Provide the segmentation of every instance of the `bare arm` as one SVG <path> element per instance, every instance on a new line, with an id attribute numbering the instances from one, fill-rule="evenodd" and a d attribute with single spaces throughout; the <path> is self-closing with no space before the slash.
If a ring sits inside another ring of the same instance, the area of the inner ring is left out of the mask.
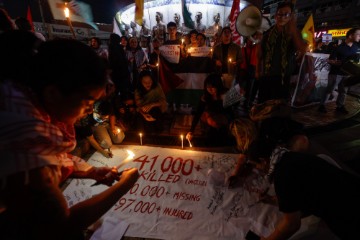
<path id="1" fill-rule="evenodd" d="M 282 218 L 271 235 L 265 238 L 263 237 L 262 236 L 261 240 L 280 240 L 284 239 L 284 240 L 289 238 L 300 228 L 301 224 L 301 213 L 302 212 L 298 211 L 297 212 L 289 213 L 284 213 L 283 217 Z"/>
<path id="2" fill-rule="evenodd" d="M 92 134 L 91 136 L 87 137 L 87 139 L 92 147 L 96 149 L 96 151 L 100 152 L 103 155 L 108 158 L 111 158 L 112 156 L 111 152 L 108 151 L 102 148 L 96 140 Z"/>
<path id="3" fill-rule="evenodd" d="M 129 170 L 124 171 L 119 181 L 111 187 L 99 194 L 89 199 L 79 203 L 70 208 L 70 214 L 68 218 L 67 224 L 73 228 L 83 229 L 93 223 L 109 210 L 123 195 L 127 193 L 137 180 L 139 176 L 137 169 L 133 168 Z"/>

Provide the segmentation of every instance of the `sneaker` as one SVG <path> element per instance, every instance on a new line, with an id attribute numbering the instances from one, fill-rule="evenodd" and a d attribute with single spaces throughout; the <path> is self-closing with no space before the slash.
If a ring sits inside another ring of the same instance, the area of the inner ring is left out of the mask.
<path id="1" fill-rule="evenodd" d="M 349 112 L 345 107 L 346 106 L 341 106 L 336 108 L 336 112 L 346 114 L 350 113 Z"/>
<path id="2" fill-rule="evenodd" d="M 324 105 L 320 105 L 318 109 L 318 112 L 325 113 L 327 113 L 327 110 L 325 106 Z"/>

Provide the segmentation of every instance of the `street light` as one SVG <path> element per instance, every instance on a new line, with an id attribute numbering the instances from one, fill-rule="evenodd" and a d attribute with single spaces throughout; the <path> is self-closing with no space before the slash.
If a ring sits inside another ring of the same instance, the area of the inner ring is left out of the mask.
<path id="1" fill-rule="evenodd" d="M 76 39 L 76 36 L 71 22 L 70 17 L 70 13 L 69 9 L 65 4 L 64 13 L 67 20 L 67 22 L 70 28 L 70 30 L 72 34 L 74 39 Z"/>

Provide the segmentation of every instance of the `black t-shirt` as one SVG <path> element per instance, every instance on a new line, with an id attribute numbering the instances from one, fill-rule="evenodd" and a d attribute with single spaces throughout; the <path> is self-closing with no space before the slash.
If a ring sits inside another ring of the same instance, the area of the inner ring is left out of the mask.
<path id="1" fill-rule="evenodd" d="M 310 214 L 315 215 L 323 219 L 335 234 L 345 239 L 352 239 L 355 235 L 356 226 L 360 228 L 360 179 L 335 167 L 319 157 L 302 153 L 289 152 L 284 154 L 282 158 L 275 168 L 274 175 L 274 180 L 275 188 L 279 203 L 279 211 L 287 213 L 299 211 L 305 214 Z"/>

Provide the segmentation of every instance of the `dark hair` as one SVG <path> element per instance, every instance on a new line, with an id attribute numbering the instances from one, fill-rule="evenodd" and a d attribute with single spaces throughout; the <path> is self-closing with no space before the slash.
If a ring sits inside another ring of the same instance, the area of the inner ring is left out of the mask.
<path id="1" fill-rule="evenodd" d="M 223 83 L 221 77 L 221 75 L 216 73 L 213 73 L 208 76 L 207 77 L 204 82 L 204 94 L 205 102 L 213 101 L 212 100 L 211 95 L 209 94 L 207 90 L 207 86 L 211 86 L 216 88 L 217 90 L 217 94 L 218 98 L 224 91 L 224 88 Z"/>
<path id="2" fill-rule="evenodd" d="M 16 25 L 19 30 L 31 31 L 32 29 L 32 27 L 30 23 L 26 18 L 22 17 L 18 17 L 17 19 L 16 17 L 15 23 Z"/>
<path id="3" fill-rule="evenodd" d="M 221 36 L 225 30 L 230 30 L 231 33 L 231 28 L 228 26 L 227 26 L 223 28 L 221 32 Z"/>
<path id="4" fill-rule="evenodd" d="M 99 46 L 101 45 L 101 41 L 100 38 L 96 37 L 93 37 L 89 40 L 95 40 Z"/>
<path id="5" fill-rule="evenodd" d="M 201 33 L 198 33 L 197 36 L 202 36 L 205 41 L 206 39 L 206 38 L 205 34 Z"/>
<path id="6" fill-rule="evenodd" d="M 120 44 L 121 38 L 118 34 L 114 33 L 111 33 L 109 39 L 109 45 L 116 45 Z"/>
<path id="7" fill-rule="evenodd" d="M 32 70 L 31 64 L 33 60 L 36 50 L 37 44 L 40 44 L 40 40 L 32 33 L 27 31 L 13 30 L 11 31 L 7 31 L 1 34 L 0 35 L 0 50 L 1 54 L 0 61 L 0 79 L 9 79 L 18 81 L 25 82 L 29 75 Z"/>
<path id="8" fill-rule="evenodd" d="M 106 67 L 100 57 L 87 45 L 78 41 L 69 39 L 57 39 L 51 41 L 45 42 L 38 48 L 38 53 L 35 57 L 32 74 L 30 78 L 29 84 L 35 92 L 41 95 L 42 91 L 46 86 L 53 85 L 59 88 L 64 95 L 69 95 L 75 92 L 79 92 L 86 88 L 89 89 L 93 88 L 105 87 L 107 82 L 106 73 Z"/>
<path id="9" fill-rule="evenodd" d="M 0 8 L 0 31 L 5 31 L 14 30 L 14 26 L 6 10 L 2 8 Z"/>
<path id="10" fill-rule="evenodd" d="M 350 37 L 351 35 L 355 34 L 356 31 L 360 30 L 360 28 L 353 28 L 349 30 L 346 34 L 346 39 Z"/>
<path id="11" fill-rule="evenodd" d="M 104 115 L 109 115 L 113 113 L 113 106 L 111 102 L 107 100 L 101 100 L 103 101 L 99 101 L 94 104 L 94 112 L 95 112 L 101 115 L 106 116 Z"/>
<path id="12" fill-rule="evenodd" d="M 283 8 L 288 7 L 291 9 L 291 13 L 292 12 L 294 11 L 294 7 L 293 3 L 289 2 L 291 1 L 285 1 L 287 2 L 282 2 L 278 3 L 277 9 L 276 12 L 278 12 L 278 10 Z"/>
<path id="13" fill-rule="evenodd" d="M 172 27 L 177 27 L 176 23 L 171 21 L 167 24 L 167 28 Z"/>
<path id="14" fill-rule="evenodd" d="M 144 70 L 140 72 L 139 76 L 138 80 L 139 79 L 137 88 L 139 91 L 141 96 L 144 96 L 147 92 L 143 86 L 142 83 L 142 78 L 146 76 L 148 76 L 152 79 L 153 85 L 152 83 L 151 89 L 153 89 L 157 87 L 158 83 L 154 77 L 151 71 L 149 70 Z"/>
<path id="15" fill-rule="evenodd" d="M 197 36 L 198 32 L 195 30 L 191 30 L 189 33 L 190 38 L 192 34 L 196 34 Z"/>
<path id="16" fill-rule="evenodd" d="M 120 41 L 119 42 L 123 40 L 124 38 L 128 43 L 128 39 L 126 35 L 125 37 L 124 35 L 120 37 Z"/>

